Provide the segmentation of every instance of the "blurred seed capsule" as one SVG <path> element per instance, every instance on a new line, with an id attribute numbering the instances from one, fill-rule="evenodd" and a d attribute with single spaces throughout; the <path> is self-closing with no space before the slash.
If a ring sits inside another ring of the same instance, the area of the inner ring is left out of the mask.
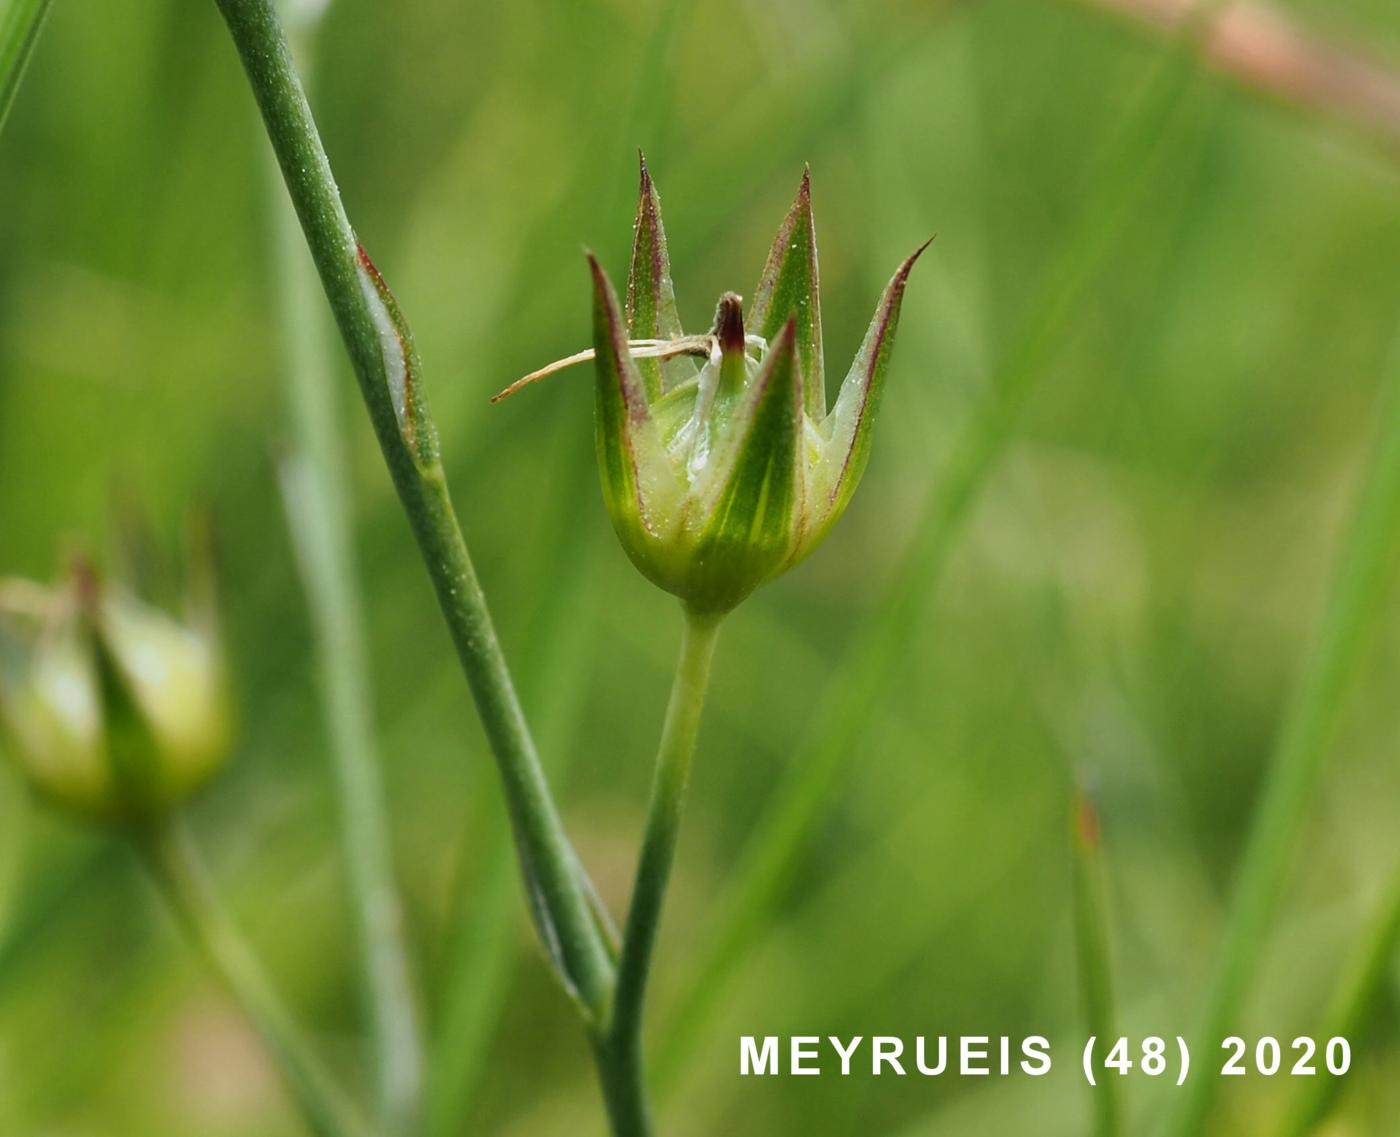
<path id="1" fill-rule="evenodd" d="M 163 816 L 219 770 L 230 748 L 231 715 L 216 628 L 203 612 L 186 625 L 119 588 L 102 586 L 86 566 L 77 566 L 66 584 L 51 590 L 23 581 L 0 582 L 0 743 L 38 795 L 61 808 L 91 820 L 130 824 Z"/>

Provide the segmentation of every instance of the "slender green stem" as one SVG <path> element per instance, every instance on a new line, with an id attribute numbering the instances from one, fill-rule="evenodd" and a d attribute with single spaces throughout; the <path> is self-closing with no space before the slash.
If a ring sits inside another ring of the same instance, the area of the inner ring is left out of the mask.
<path id="1" fill-rule="evenodd" d="M 221 905 L 198 854 L 176 822 L 147 825 L 133 834 L 135 846 L 175 916 L 214 972 L 218 974 L 261 1035 L 275 1059 L 288 1088 L 312 1131 L 320 1137 L 371 1137 L 296 1026 L 267 979 L 249 947 Z"/>
<path id="2" fill-rule="evenodd" d="M 241 58 L 304 233 L 349 354 L 387 464 L 428 571 L 501 775 L 537 924 L 564 981 L 594 1022 L 601 1018 L 611 991 L 612 965 L 590 908 L 577 859 L 565 837 L 452 505 L 441 464 L 422 441 L 431 431 L 419 391 L 410 392 L 408 413 L 413 430 L 399 424 L 405 390 L 416 377 L 407 370 L 413 347 L 401 322 L 386 330 L 374 305 L 374 292 L 271 0 L 216 0 Z M 397 335 L 404 373 L 391 375 L 387 338 Z"/>
<path id="3" fill-rule="evenodd" d="M 1393 874 L 1388 888 L 1344 969 L 1340 983 L 1315 1035 L 1317 1039 L 1346 1038 L 1355 1049 L 1368 1032 L 1382 999 L 1400 941 L 1400 869 Z M 1307 1137 L 1324 1121 L 1346 1083 L 1337 1077 L 1316 1076 L 1299 1080 L 1291 1108 L 1285 1113 L 1280 1132 L 1281 1137 Z"/>
<path id="4" fill-rule="evenodd" d="M 613 1038 L 638 1034 L 648 975 L 676 845 L 683 805 L 709 680 L 709 674 L 719 628 L 719 620 L 688 617 L 684 627 L 677 666 L 660 740 L 645 832 L 624 933 L 609 1031 Z"/>
<path id="5" fill-rule="evenodd" d="M 593 1047 L 599 1081 L 607 1113 L 611 1137 L 653 1137 L 654 1131 L 651 1107 L 647 1092 L 640 1043 L 629 1040 L 614 1041 L 604 1038 L 595 1038 Z"/>
<path id="6" fill-rule="evenodd" d="M 1223 1037 L 1234 1030 L 1268 932 L 1289 877 L 1295 849 L 1352 680 L 1382 625 L 1400 543 L 1400 355 L 1397 351 L 1390 388 L 1381 408 L 1379 435 L 1341 555 L 1315 643 L 1305 659 L 1295 693 L 1286 710 L 1243 855 L 1195 1048 L 1197 1055 L 1215 1054 Z M 1219 1078 L 1200 1076 L 1191 1079 L 1167 1130 L 1174 1137 L 1194 1137 L 1203 1130 L 1219 1087 Z"/>
<path id="7" fill-rule="evenodd" d="M 644 1137 L 652 1132 L 644 1083 L 641 1036 L 646 987 L 677 843 L 686 789 L 694 755 L 720 621 L 687 614 L 678 661 L 659 746 L 646 826 L 621 948 L 613 1006 L 606 1032 L 598 1039 L 595 1048 L 614 1137 Z"/>
<path id="8" fill-rule="evenodd" d="M 1073 888 L 1076 940 L 1082 1000 L 1088 1032 L 1099 1040 L 1096 1085 L 1091 1088 L 1096 1137 L 1121 1137 L 1123 1127 L 1118 1075 L 1104 1067 L 1103 1060 L 1116 1033 L 1115 1001 L 1108 924 L 1106 888 L 1100 824 L 1095 806 L 1081 790 L 1075 802 L 1072 835 Z"/>
<path id="9" fill-rule="evenodd" d="M 10 110 L 49 9 L 49 0 L 8 0 L 5 10 L 0 15 L 0 127 L 4 124 Z"/>

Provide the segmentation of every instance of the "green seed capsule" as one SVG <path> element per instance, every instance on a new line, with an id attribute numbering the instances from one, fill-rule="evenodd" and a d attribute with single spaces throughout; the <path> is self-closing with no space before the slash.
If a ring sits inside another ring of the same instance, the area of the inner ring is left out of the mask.
<path id="1" fill-rule="evenodd" d="M 909 272 L 924 248 L 905 259 L 884 291 L 869 330 L 831 410 L 826 409 L 816 238 L 807 175 L 774 243 L 745 319 L 741 298 L 730 292 L 720 299 L 713 328 L 705 335 L 684 335 L 677 313 L 658 195 L 643 162 L 625 313 L 604 270 L 589 254 L 594 293 L 594 349 L 529 375 L 505 393 L 591 355 L 596 365 L 596 441 L 605 504 L 621 544 L 641 572 L 700 616 L 720 615 L 812 552 L 847 506 L 865 468 Z"/>

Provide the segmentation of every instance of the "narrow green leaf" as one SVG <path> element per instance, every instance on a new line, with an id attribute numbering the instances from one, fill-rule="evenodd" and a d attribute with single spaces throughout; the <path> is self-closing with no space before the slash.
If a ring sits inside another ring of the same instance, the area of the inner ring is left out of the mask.
<path id="1" fill-rule="evenodd" d="M 662 221 L 659 198 L 643 155 L 639 154 L 640 168 L 640 188 L 627 290 L 626 321 L 629 337 L 635 339 L 672 339 L 681 337 L 682 332 L 675 299 L 664 227 Z M 660 359 L 642 359 L 637 362 L 649 402 L 657 400 L 663 389 L 663 365 Z"/>
<path id="2" fill-rule="evenodd" d="M 810 195 L 810 170 L 804 169 L 800 190 L 778 232 L 753 296 L 748 322 L 754 333 L 771 341 L 790 317 L 795 317 L 797 354 L 801 370 L 805 412 L 815 421 L 820 421 L 826 410 L 817 245 Z"/>
<path id="3" fill-rule="evenodd" d="M 0 128 L 4 125 L 36 43 L 49 8 L 49 0 L 8 0 L 5 11 L 0 16 Z"/>

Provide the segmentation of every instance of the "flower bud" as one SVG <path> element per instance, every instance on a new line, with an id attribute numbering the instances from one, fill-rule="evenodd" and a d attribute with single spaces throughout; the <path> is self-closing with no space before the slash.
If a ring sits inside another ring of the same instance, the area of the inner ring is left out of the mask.
<path id="1" fill-rule="evenodd" d="M 719 301 L 713 327 L 706 335 L 684 335 L 677 313 L 658 195 L 643 161 L 625 316 L 606 273 L 589 254 L 594 291 L 594 348 L 526 377 L 503 394 L 590 356 L 595 360 L 596 440 L 605 502 L 619 540 L 641 572 L 700 616 L 726 613 L 757 587 L 795 565 L 818 545 L 849 503 L 868 460 L 872 427 L 882 396 L 907 277 L 923 247 L 903 262 L 884 291 L 869 329 L 830 411 L 826 404 L 816 241 L 807 174 L 766 260 L 746 320 L 740 296 L 727 292 Z"/>
<path id="2" fill-rule="evenodd" d="M 136 822 L 168 811 L 216 773 L 229 749 L 230 719 L 222 662 L 212 626 L 185 626 L 123 591 L 101 588 L 89 570 L 79 566 L 67 588 L 48 590 L 22 582 L 0 583 L 0 740 L 38 796 L 91 820 Z"/>

